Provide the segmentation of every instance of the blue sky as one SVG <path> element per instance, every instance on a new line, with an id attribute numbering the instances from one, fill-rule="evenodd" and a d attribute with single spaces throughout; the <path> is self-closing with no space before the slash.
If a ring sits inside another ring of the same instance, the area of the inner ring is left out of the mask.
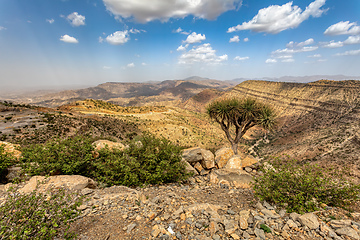
<path id="1" fill-rule="evenodd" d="M 360 0 L 335 0 L 200 0 L 0 0 L 0 81 L 2 88 L 42 88 L 54 86 L 77 85 L 93 85 L 110 81 L 124 82 L 175 79 L 181 79 L 195 75 L 222 80 L 241 78 L 279 77 L 287 75 L 298 76 L 321 74 L 341 74 L 360 77 Z"/>

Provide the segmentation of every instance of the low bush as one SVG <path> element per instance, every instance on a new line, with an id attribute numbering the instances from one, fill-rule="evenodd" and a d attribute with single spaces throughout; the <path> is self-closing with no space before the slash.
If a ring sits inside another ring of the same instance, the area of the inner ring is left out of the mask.
<path id="1" fill-rule="evenodd" d="M 15 164 L 16 164 L 16 159 L 12 154 L 5 151 L 5 147 L 2 143 L 0 146 L 0 182 L 4 181 L 6 176 L 5 176 L 7 172 L 7 168 Z"/>
<path id="2" fill-rule="evenodd" d="M 41 193 L 34 191 L 27 195 L 21 195 L 15 191 L 17 189 L 10 189 L 7 193 L 4 203 L 0 207 L 0 239 L 16 239 L 20 240 L 32 239 L 36 240 L 49 239 L 53 239 L 56 237 L 62 237 L 66 239 L 74 239 L 76 235 L 72 232 L 69 231 L 69 225 L 81 212 L 76 208 L 81 205 L 82 199 L 75 195 L 68 193 L 61 189 L 56 190 L 45 193 Z"/>
<path id="3" fill-rule="evenodd" d="M 25 162 L 25 170 L 31 175 L 58 175 L 60 174 L 71 175 L 75 174 L 84 176 L 88 174 L 93 160 L 93 152 L 94 148 L 92 145 L 93 139 L 89 136 L 82 136 L 77 136 L 64 139 L 56 139 L 43 144 L 34 144 L 24 147 L 22 150 L 23 161 Z"/>
<path id="4" fill-rule="evenodd" d="M 344 174 L 339 172 L 335 173 L 332 171 L 326 170 L 316 165 L 311 165 L 308 163 L 302 166 L 298 165 L 295 160 L 289 160 L 285 163 L 278 158 L 271 161 L 273 168 L 263 169 L 264 174 L 262 176 L 255 178 L 254 188 L 256 196 L 263 200 L 286 208 L 288 212 L 297 212 L 302 213 L 317 210 L 322 203 L 330 206 L 347 207 L 355 201 L 359 200 L 359 195 L 360 185 L 355 184 L 344 179 Z"/>
<path id="5" fill-rule="evenodd" d="M 184 164 L 181 161 L 181 153 L 182 149 L 164 138 L 157 138 L 148 134 L 144 134 L 137 141 L 135 140 L 131 141 L 128 148 L 122 151 L 116 149 L 111 151 L 108 149 L 99 150 L 100 157 L 96 160 L 96 169 L 97 169 L 95 178 L 109 185 L 117 184 L 116 185 L 136 186 L 146 184 L 157 184 L 173 182 L 177 182 L 185 179 L 190 175 L 186 172 Z"/>

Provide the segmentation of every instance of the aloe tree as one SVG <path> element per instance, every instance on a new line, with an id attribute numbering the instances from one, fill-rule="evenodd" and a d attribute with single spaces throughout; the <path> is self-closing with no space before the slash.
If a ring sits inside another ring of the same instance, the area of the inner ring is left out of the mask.
<path id="1" fill-rule="evenodd" d="M 269 106 L 253 99 L 249 98 L 241 99 L 231 98 L 233 99 L 229 99 L 217 100 L 211 103 L 207 107 L 207 114 L 218 123 L 219 123 L 222 129 L 225 133 L 227 138 L 231 144 L 234 153 L 237 154 L 237 147 L 240 140 L 245 133 L 251 128 L 257 125 L 267 130 L 271 130 L 275 124 L 275 114 L 273 109 Z M 235 128 L 235 132 L 231 133 L 231 128 Z"/>

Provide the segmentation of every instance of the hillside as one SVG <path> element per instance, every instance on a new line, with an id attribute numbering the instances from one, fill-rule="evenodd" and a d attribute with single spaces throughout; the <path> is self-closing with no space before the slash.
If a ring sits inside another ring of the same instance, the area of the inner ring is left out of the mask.
<path id="1" fill-rule="evenodd" d="M 216 89 L 226 89 L 235 85 L 235 83 L 208 79 L 201 79 L 194 77 L 184 80 L 168 80 L 160 82 L 136 83 L 110 82 L 101 84 L 97 86 L 76 90 L 69 90 L 48 94 L 41 94 L 37 93 L 32 95 L 16 96 L 18 95 L 12 96 L 1 100 L 6 100 L 21 103 L 50 107 L 55 107 L 73 102 L 74 101 L 89 99 L 103 100 L 124 106 L 164 105 L 175 104 L 184 101 L 205 89 L 213 88 Z"/>
<path id="2" fill-rule="evenodd" d="M 247 81 L 240 84 L 235 87 L 229 92 L 224 94 L 222 97 L 251 97 L 269 104 L 276 110 L 278 117 L 278 126 L 276 130 L 268 136 L 269 143 L 262 142 L 258 147 L 259 152 L 261 156 L 277 156 L 285 154 L 289 155 L 303 161 L 314 161 L 325 166 L 348 167 L 352 175 L 360 177 L 359 166 L 359 158 L 358 153 L 360 149 L 360 127 L 359 123 L 360 117 L 360 81 L 335 81 L 322 80 L 306 84 L 302 83 L 268 82 L 264 81 Z"/>

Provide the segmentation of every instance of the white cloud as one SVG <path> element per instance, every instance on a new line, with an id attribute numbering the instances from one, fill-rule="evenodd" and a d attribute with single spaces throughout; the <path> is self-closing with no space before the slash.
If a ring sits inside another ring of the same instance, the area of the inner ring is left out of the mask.
<path id="1" fill-rule="evenodd" d="M 104 40 L 101 36 L 98 38 L 99 43 L 102 43 Z"/>
<path id="2" fill-rule="evenodd" d="M 117 31 L 110 35 L 106 37 L 106 41 L 111 44 L 114 45 L 120 45 L 125 43 L 129 41 L 130 39 L 129 35 L 127 30 L 123 31 Z"/>
<path id="3" fill-rule="evenodd" d="M 186 64 L 201 63 L 218 64 L 224 61 L 228 60 L 228 56 L 226 54 L 221 56 L 217 56 L 216 53 L 216 49 L 215 51 L 208 42 L 204 44 L 197 46 L 195 46 L 187 52 L 184 53 L 180 56 L 179 61 L 180 64 Z"/>
<path id="4" fill-rule="evenodd" d="M 360 26 L 358 26 L 356 22 L 351 23 L 348 21 L 342 21 L 332 25 L 325 30 L 324 34 L 327 35 L 355 35 L 360 34 Z"/>
<path id="5" fill-rule="evenodd" d="M 244 38 L 243 40 L 244 42 L 248 42 L 249 40 L 249 38 Z"/>
<path id="6" fill-rule="evenodd" d="M 343 47 L 344 45 L 344 43 L 340 41 L 336 42 L 332 40 L 333 41 L 327 42 L 320 42 L 320 46 L 324 48 L 336 48 Z"/>
<path id="7" fill-rule="evenodd" d="M 53 24 L 55 20 L 53 19 L 46 19 L 46 23 L 47 22 L 51 24 Z"/>
<path id="8" fill-rule="evenodd" d="M 184 31 L 180 26 L 178 29 L 172 31 L 175 33 L 179 33 L 187 35 L 189 35 L 191 31 L 189 32 Z"/>
<path id="9" fill-rule="evenodd" d="M 360 55 L 360 49 L 358 50 L 353 50 L 347 51 L 343 53 L 338 53 L 334 55 L 336 56 L 349 56 Z"/>
<path id="10" fill-rule="evenodd" d="M 288 63 L 290 63 L 296 61 L 292 58 L 287 58 L 282 60 L 281 61 L 281 62 Z"/>
<path id="11" fill-rule="evenodd" d="M 322 57 L 321 54 L 313 54 L 315 55 L 310 55 L 307 57 L 312 58 L 321 58 Z"/>
<path id="12" fill-rule="evenodd" d="M 310 16 L 315 17 L 320 17 L 325 10 L 320 8 L 325 4 L 326 0 L 316 0 L 308 5 L 304 11 L 298 6 L 292 6 L 293 2 L 289 2 L 281 6 L 277 5 L 272 5 L 266 8 L 260 9 L 257 15 L 253 17 L 253 19 L 248 22 L 245 22 L 236 26 L 229 28 L 227 32 L 232 32 L 242 30 L 250 30 L 256 32 L 264 32 L 274 34 L 278 33 L 285 30 L 298 27 L 303 21 L 307 20 Z"/>
<path id="13" fill-rule="evenodd" d="M 233 59 L 235 60 L 242 61 L 247 60 L 250 58 L 248 56 L 244 57 L 237 56 Z"/>
<path id="14" fill-rule="evenodd" d="M 131 68 L 135 67 L 135 64 L 133 63 L 129 63 L 128 65 L 127 63 L 127 68 Z"/>
<path id="15" fill-rule="evenodd" d="M 68 43 L 78 43 L 78 40 L 77 39 L 66 34 L 66 35 L 61 36 L 60 41 L 62 41 Z"/>
<path id="16" fill-rule="evenodd" d="M 0 32 L 1 30 L 5 30 L 8 29 L 2 26 L 0 26 Z"/>
<path id="17" fill-rule="evenodd" d="M 83 25 L 85 25 L 85 16 L 83 16 L 77 13 L 78 12 L 74 12 L 70 14 L 67 17 L 67 18 L 70 22 L 71 25 L 77 27 Z"/>
<path id="18" fill-rule="evenodd" d="M 135 29 L 132 28 L 132 30 L 131 28 L 129 32 L 133 34 L 137 34 L 143 32 L 147 32 L 145 30 L 141 30 Z"/>
<path id="19" fill-rule="evenodd" d="M 275 59 L 268 59 L 264 62 L 267 63 L 277 63 L 277 60 Z"/>
<path id="20" fill-rule="evenodd" d="M 231 38 L 230 38 L 229 42 L 231 43 L 232 42 L 237 42 L 238 43 L 240 41 L 239 36 L 235 35 L 237 36 L 235 36 Z"/>
<path id="21" fill-rule="evenodd" d="M 177 51 L 185 51 L 189 45 L 189 44 L 184 45 L 186 46 L 180 45 L 177 49 Z"/>
<path id="22" fill-rule="evenodd" d="M 314 51 L 318 49 L 318 46 L 307 46 L 315 43 L 314 39 L 310 38 L 303 42 L 297 43 L 299 42 L 294 42 L 292 41 L 287 44 L 285 49 L 279 49 L 275 51 L 272 52 L 272 57 L 275 58 L 292 58 L 293 54 L 299 53 L 306 52 Z"/>
<path id="23" fill-rule="evenodd" d="M 153 0 L 149 3 L 151 1 L 137 0 L 103 0 L 104 3 L 107 9 L 118 18 L 134 18 L 139 22 L 146 23 L 155 20 L 167 21 L 171 18 L 183 18 L 189 15 L 192 15 L 198 18 L 213 20 L 223 13 L 230 10 L 234 10 L 241 6 L 242 0 L 181 0 L 183 1 L 175 0 Z"/>
<path id="24" fill-rule="evenodd" d="M 344 42 L 344 44 L 360 44 L 360 35 L 356 36 L 349 36 Z"/>
<path id="25" fill-rule="evenodd" d="M 184 42 L 191 44 L 195 43 L 199 43 L 204 40 L 206 39 L 205 34 L 203 34 L 203 35 L 199 33 L 198 35 L 196 32 L 194 32 L 190 34 Z"/>

